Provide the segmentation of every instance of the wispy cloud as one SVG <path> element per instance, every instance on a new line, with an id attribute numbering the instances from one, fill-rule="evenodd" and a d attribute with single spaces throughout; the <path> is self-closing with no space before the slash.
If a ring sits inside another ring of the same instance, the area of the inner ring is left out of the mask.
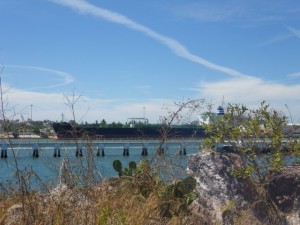
<path id="1" fill-rule="evenodd" d="M 48 86 L 38 87 L 31 88 L 31 89 L 42 88 L 52 88 L 66 85 L 72 83 L 74 80 L 73 76 L 70 74 L 69 73 L 57 70 L 50 69 L 48 68 L 32 66 L 31 66 L 13 65 L 4 65 L 4 69 L 6 67 L 23 69 L 32 70 L 36 70 L 44 72 L 46 72 L 55 76 L 58 76 L 62 78 L 62 82 L 61 82 L 57 84 Z"/>
<path id="2" fill-rule="evenodd" d="M 275 37 L 260 44 L 258 45 L 261 46 L 265 46 L 277 43 L 288 39 L 294 36 L 293 34 L 286 34 L 284 35 L 280 35 Z"/>
<path id="3" fill-rule="evenodd" d="M 49 0 L 52 2 L 65 6 L 72 8 L 80 13 L 93 15 L 93 16 L 102 18 L 108 21 L 123 25 L 131 29 L 141 32 L 159 42 L 169 48 L 176 55 L 185 59 L 201 65 L 218 72 L 226 74 L 230 76 L 239 77 L 244 77 L 248 76 L 248 75 L 233 69 L 212 62 L 204 58 L 197 55 L 193 54 L 183 45 L 177 41 L 167 36 L 158 33 L 153 30 L 134 21 L 121 14 L 104 9 L 91 4 L 84 0 Z"/>
<path id="4" fill-rule="evenodd" d="M 151 90 L 152 86 L 148 85 L 139 85 L 141 86 L 137 86 L 136 88 L 141 91 L 144 92 L 149 92 Z"/>
<path id="5" fill-rule="evenodd" d="M 225 3 L 219 3 L 208 1 L 209 2 L 202 1 L 200 2 L 186 3 L 175 9 L 174 8 L 175 13 L 181 16 L 189 18 L 200 21 L 209 22 L 219 22 L 230 21 L 237 18 L 242 18 L 247 12 L 247 11 L 243 5 L 244 4 L 238 4 L 234 2 L 230 1 L 228 1 Z"/>
<path id="6" fill-rule="evenodd" d="M 260 78 L 241 78 L 229 79 L 211 83 L 209 82 L 203 82 L 200 85 L 200 91 L 206 95 L 214 96 L 220 96 L 224 95 L 236 100 L 238 99 L 250 102 L 254 102 L 262 98 L 265 98 L 265 100 L 282 100 L 295 98 L 296 99 L 300 98 L 300 84 L 297 84 L 290 86 L 282 84 L 267 82 Z"/>
<path id="7" fill-rule="evenodd" d="M 282 0 L 278 0 L 272 4 L 267 1 L 258 0 L 244 1 L 237 0 L 215 1 L 204 0 L 202 1 L 191 1 L 182 3 L 179 7 L 177 6 L 173 7 L 173 11 L 178 15 L 185 18 L 188 18 L 203 22 L 239 22 L 262 23 L 285 22 L 299 17 L 298 9 L 296 4 L 286 4 L 286 1 Z"/>
<path id="8" fill-rule="evenodd" d="M 278 83 L 268 82 L 260 78 L 248 78 L 231 78 L 223 80 L 216 82 L 201 82 L 198 87 L 198 91 L 201 97 L 208 99 L 212 99 L 216 103 L 220 103 L 223 95 L 225 97 L 226 101 L 232 103 L 242 103 L 248 106 L 256 106 L 261 102 L 259 101 L 265 100 L 275 107 L 279 109 L 283 109 L 285 104 L 288 104 L 294 114 L 293 115 L 294 119 L 300 119 L 298 113 L 300 109 L 300 84 L 288 85 L 280 84 Z M 296 73 L 292 76 L 296 76 L 300 75 L 299 73 Z"/>
<path id="9" fill-rule="evenodd" d="M 114 99 L 92 98 L 84 96 L 75 104 L 74 111 L 79 123 L 87 121 L 92 122 L 103 119 L 109 122 L 126 122 L 128 117 L 139 117 L 143 116 L 144 110 L 145 107 L 145 113 L 148 119 L 153 123 L 157 122 L 159 118 L 158 115 L 164 115 L 165 112 L 162 107 L 164 103 L 172 102 L 174 99 L 149 99 L 138 102 L 138 101 L 127 99 Z M 9 109 L 14 112 L 18 112 L 18 114 L 14 115 L 14 119 L 20 119 L 23 117 L 25 120 L 30 117 L 30 105 L 33 104 L 32 116 L 34 120 L 41 120 L 48 119 L 60 121 L 62 119 L 61 115 L 63 112 L 65 121 L 73 120 L 72 110 L 65 105 L 66 99 L 62 93 L 42 93 L 14 88 L 6 84 L 2 84 L 3 90 L 8 90 L 6 94 L 9 105 Z"/>
<path id="10" fill-rule="evenodd" d="M 298 36 L 296 37 L 300 38 L 300 30 L 296 29 L 292 27 L 287 27 L 287 29 L 291 31 L 293 35 Z"/>
<path id="11" fill-rule="evenodd" d="M 287 75 L 287 77 L 294 79 L 295 78 L 300 78 L 300 72 L 295 72 L 297 73 L 292 73 Z"/>
<path id="12" fill-rule="evenodd" d="M 143 25 L 136 22 L 121 14 L 104 9 L 91 4 L 85 0 L 49 0 L 52 2 L 68 7 L 80 13 L 90 15 L 115 23 L 119 24 L 133 30 L 140 32 L 162 44 L 171 50 L 176 55 L 185 59 L 203 66 L 215 71 L 231 76 L 229 79 L 212 82 L 203 82 L 196 88 L 201 98 L 209 99 L 213 98 L 214 101 L 220 101 L 223 95 L 228 102 L 241 102 L 250 105 L 256 105 L 262 100 L 266 100 L 273 104 L 282 105 L 287 104 L 291 105 L 292 111 L 296 112 L 300 111 L 299 97 L 300 95 L 300 84 L 288 85 L 281 84 L 274 82 L 270 82 L 245 74 L 234 69 L 222 66 L 190 52 L 185 46 L 174 39 L 159 33 Z M 156 109 L 155 113 L 159 114 L 159 107 L 161 102 L 153 101 L 146 103 L 125 103 L 123 99 L 124 104 L 118 104 L 117 108 L 111 108 L 111 106 L 102 106 L 103 118 L 108 115 L 118 119 L 121 115 L 132 116 L 133 109 L 140 110 L 144 107 L 151 109 Z M 227 10 L 223 9 L 219 12 L 219 19 L 229 19 L 243 14 L 243 9 L 236 8 L 226 14 L 221 13 Z M 278 37 L 263 44 L 271 44 L 285 39 L 290 37 L 290 35 Z M 294 35 L 298 35 L 298 31 L 294 28 L 290 28 Z M 99 113 L 99 111 L 93 109 L 88 114 Z M 288 77 L 298 77 L 298 72 L 293 75 L 292 74 Z M 93 100 L 88 101 L 93 103 Z M 116 113 L 114 116 L 112 112 Z"/>
<path id="13" fill-rule="evenodd" d="M 60 116 L 61 109 L 64 102 L 63 95 L 60 93 L 41 93 L 30 91 L 23 90 L 16 88 L 12 87 L 5 83 L 1 83 L 2 87 L 1 87 L 4 91 L 6 100 L 8 105 L 6 105 L 7 109 L 6 112 L 9 116 L 10 113 L 13 114 L 14 119 L 29 118 L 30 107 L 28 106 L 33 105 L 33 116 L 34 120 L 54 119 Z"/>

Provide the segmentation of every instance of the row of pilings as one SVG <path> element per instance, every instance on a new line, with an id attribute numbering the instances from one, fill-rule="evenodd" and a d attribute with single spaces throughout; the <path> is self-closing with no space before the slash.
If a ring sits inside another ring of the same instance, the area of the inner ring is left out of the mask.
<path id="1" fill-rule="evenodd" d="M 7 151 L 8 147 L 7 144 L 2 144 L 1 151 L 1 158 L 7 158 Z"/>
<path id="2" fill-rule="evenodd" d="M 100 156 L 104 157 L 105 155 L 105 148 L 104 144 L 98 144 L 97 149 L 96 156 Z M 34 158 L 38 158 L 39 156 L 39 152 L 40 148 L 37 144 L 33 144 L 32 147 L 32 157 Z M 53 157 L 61 157 L 61 149 L 60 144 L 55 144 L 54 147 Z M 76 146 L 75 156 L 78 157 L 83 157 L 83 146 L 80 144 Z M 2 144 L 1 149 L 1 158 L 7 158 L 8 145 L 6 144 Z M 164 144 L 157 149 L 156 153 L 159 155 L 165 155 L 167 147 Z M 125 144 L 123 148 L 123 156 L 129 156 L 130 145 L 129 144 Z M 143 143 L 142 148 L 141 155 L 144 156 L 148 156 L 148 145 L 144 144 Z M 181 145 L 178 154 L 181 155 L 186 155 L 187 153 L 186 148 Z"/>

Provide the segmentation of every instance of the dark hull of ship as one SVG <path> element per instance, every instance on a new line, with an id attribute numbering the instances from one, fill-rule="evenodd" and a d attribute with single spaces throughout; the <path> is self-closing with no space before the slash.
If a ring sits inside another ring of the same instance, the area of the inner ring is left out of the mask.
<path id="1" fill-rule="evenodd" d="M 78 126 L 74 127 L 68 123 L 54 123 L 53 128 L 56 134 L 58 139 L 90 138 L 95 139 L 134 139 L 132 138 L 139 139 L 147 139 L 160 138 L 164 136 L 161 131 L 161 129 L 152 127 L 132 128 L 102 128 L 98 127 Z M 205 134 L 202 128 L 193 128 L 177 127 L 175 128 L 169 128 L 167 134 L 167 138 L 201 138 L 205 136 Z"/>

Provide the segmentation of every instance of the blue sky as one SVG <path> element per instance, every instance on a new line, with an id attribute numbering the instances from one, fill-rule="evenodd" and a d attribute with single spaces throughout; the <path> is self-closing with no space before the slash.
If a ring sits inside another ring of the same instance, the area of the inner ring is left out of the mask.
<path id="1" fill-rule="evenodd" d="M 184 1 L 172 0 L 159 1 L 155 0 L 103 1 L 92 0 L 0 0 L 0 63 L 4 66 L 1 74 L 3 87 L 6 91 L 10 109 L 22 114 L 24 118 L 30 117 L 30 105 L 32 105 L 33 120 L 60 120 L 63 112 L 66 120 L 72 119 L 65 97 L 74 94 L 82 96 L 75 106 L 77 120 L 93 122 L 101 120 L 126 122 L 127 117 L 141 117 L 144 113 L 154 124 L 164 113 L 164 105 L 172 102 L 189 98 L 202 98 L 216 107 L 221 104 L 222 98 L 231 103 L 243 103 L 255 108 L 263 99 L 276 108 L 288 114 L 286 104 L 292 113 L 294 121 L 300 120 L 300 0 L 254 0 L 250 1 L 232 0 L 188 0 Z"/>

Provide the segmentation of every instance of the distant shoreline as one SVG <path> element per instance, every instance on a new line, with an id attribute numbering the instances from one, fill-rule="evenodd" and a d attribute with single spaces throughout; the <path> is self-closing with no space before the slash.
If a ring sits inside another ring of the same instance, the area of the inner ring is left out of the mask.
<path id="1" fill-rule="evenodd" d="M 24 134 L 20 135 L 16 138 L 11 134 L 10 134 L 8 138 L 7 135 L 0 134 L 0 139 L 9 139 L 7 138 L 11 139 L 57 139 L 57 136 L 53 135 L 55 136 L 52 135 L 48 137 L 41 137 L 40 135 L 34 134 Z"/>

